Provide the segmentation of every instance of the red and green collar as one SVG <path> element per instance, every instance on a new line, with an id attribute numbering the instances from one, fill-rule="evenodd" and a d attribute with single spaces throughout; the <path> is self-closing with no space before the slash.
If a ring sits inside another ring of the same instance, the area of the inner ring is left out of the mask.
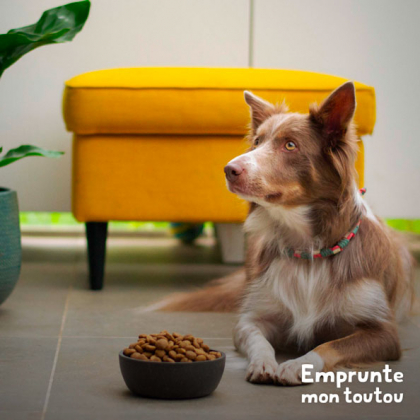
<path id="1" fill-rule="evenodd" d="M 323 248 L 319 250 L 315 250 L 311 252 L 301 251 L 295 250 L 291 248 L 286 248 L 286 254 L 290 257 L 311 260 L 318 258 L 324 258 L 335 255 L 343 251 L 344 248 L 348 245 L 351 240 L 357 233 L 361 224 L 361 220 L 359 220 L 354 228 L 349 232 L 334 246 L 330 248 Z M 366 188 L 359 189 L 359 191 L 362 196 L 366 193 Z"/>

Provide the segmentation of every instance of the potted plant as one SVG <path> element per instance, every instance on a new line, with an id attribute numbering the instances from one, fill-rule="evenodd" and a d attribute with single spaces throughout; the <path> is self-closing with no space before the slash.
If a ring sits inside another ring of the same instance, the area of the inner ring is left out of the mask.
<path id="1" fill-rule="evenodd" d="M 38 22 L 28 26 L 11 30 L 6 34 L 0 35 L 0 78 L 4 71 L 26 53 L 42 45 L 71 41 L 74 37 L 83 27 L 88 17 L 90 6 L 90 0 L 82 0 L 45 11 Z M 6 188 L 0 187 L 0 304 L 10 295 L 19 277 L 21 262 L 21 245 L 18 204 L 16 192 Z M 34 145 L 23 145 L 9 151 L 0 157 L 0 168 L 25 157 L 32 156 L 59 157 L 63 152 L 45 150 Z M 0 155 L 2 152 L 3 147 L 0 147 Z"/>

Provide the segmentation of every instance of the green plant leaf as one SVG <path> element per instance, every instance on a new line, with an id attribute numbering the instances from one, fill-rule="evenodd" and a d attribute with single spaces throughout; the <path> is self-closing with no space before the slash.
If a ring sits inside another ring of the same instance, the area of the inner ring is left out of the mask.
<path id="1" fill-rule="evenodd" d="M 82 0 L 45 11 L 37 23 L 27 26 L 11 30 L 6 34 L 0 35 L 0 77 L 6 68 L 10 66 L 25 54 L 34 49 L 43 45 L 71 41 L 74 37 L 83 27 L 88 17 L 90 8 L 90 0 Z"/>
<path id="2" fill-rule="evenodd" d="M 0 156 L 0 167 L 3 167 L 23 158 L 31 156 L 41 156 L 46 157 L 57 158 L 64 154 L 64 152 L 47 150 L 31 145 L 23 145 L 17 148 L 9 150 L 4 156 Z M 2 149 L 1 147 L 0 152 L 1 154 Z"/>

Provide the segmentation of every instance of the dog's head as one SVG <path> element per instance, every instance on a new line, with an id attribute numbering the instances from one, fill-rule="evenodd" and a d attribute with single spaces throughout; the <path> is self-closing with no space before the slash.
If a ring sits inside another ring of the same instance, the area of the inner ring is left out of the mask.
<path id="1" fill-rule="evenodd" d="M 229 190 L 247 200 L 267 207 L 278 205 L 288 206 L 309 205 L 320 200 L 338 200 L 355 177 L 354 164 L 357 149 L 355 133 L 351 122 L 355 111 L 355 89 L 352 82 L 347 82 L 337 89 L 319 106 L 311 106 L 309 114 L 289 113 L 285 105 L 275 106 L 249 92 L 245 92 L 245 100 L 251 111 L 251 127 L 249 137 L 251 147 L 246 153 L 230 161 L 225 168 L 226 177 Z"/>

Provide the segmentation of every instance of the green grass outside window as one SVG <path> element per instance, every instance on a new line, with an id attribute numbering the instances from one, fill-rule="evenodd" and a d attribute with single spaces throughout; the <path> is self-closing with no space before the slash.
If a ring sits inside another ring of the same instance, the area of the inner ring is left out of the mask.
<path id="1" fill-rule="evenodd" d="M 51 229 L 55 227 L 61 228 L 65 227 L 69 228 L 73 227 L 82 226 L 83 224 L 76 221 L 76 220 L 71 213 L 63 212 L 20 212 L 20 221 L 22 228 L 29 227 L 33 228 L 40 227 L 38 228 L 47 227 Z M 169 229 L 169 222 L 124 222 L 114 221 L 110 223 L 110 228 L 113 229 L 127 231 L 148 231 L 155 232 L 164 231 Z"/>
<path id="2" fill-rule="evenodd" d="M 54 227 L 64 227 L 79 226 L 82 224 L 75 220 L 71 213 L 63 212 L 21 212 L 20 217 L 21 227 L 39 227 L 48 226 L 50 229 Z M 116 221 L 114 222 L 110 222 L 110 228 L 113 229 L 127 231 L 144 231 L 156 232 L 168 230 L 170 226 L 169 222 L 122 222 Z M 402 231 L 420 234 L 420 219 L 386 219 L 387 224 L 395 229 Z M 210 227 L 211 223 L 206 223 L 206 227 Z"/>

